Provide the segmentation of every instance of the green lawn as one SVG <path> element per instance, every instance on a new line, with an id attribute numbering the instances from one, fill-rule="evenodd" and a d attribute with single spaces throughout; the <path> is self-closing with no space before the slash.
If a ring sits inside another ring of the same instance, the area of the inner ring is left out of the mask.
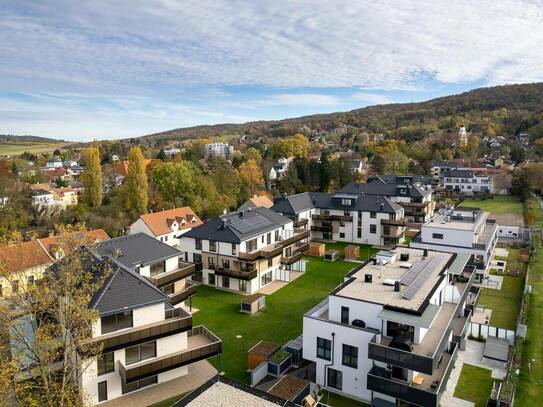
<path id="1" fill-rule="evenodd" d="M 156 403 L 148 407 L 170 407 L 174 405 L 174 403 L 175 403 L 180 400 L 188 394 L 189 393 L 185 393 L 180 395 L 161 401 L 163 402 Z"/>
<path id="2" fill-rule="evenodd" d="M 491 377 L 491 370 L 482 368 L 467 364 L 464 364 L 457 384 L 454 393 L 455 397 L 475 403 L 475 407 L 485 407 L 491 392 L 494 380 Z"/>
<path id="3" fill-rule="evenodd" d="M 326 391 L 323 392 L 323 397 L 321 400 L 321 402 L 332 407 L 364 407 L 369 405 L 343 396 L 333 393 Z"/>
<path id="4" fill-rule="evenodd" d="M 359 259 L 365 261 L 380 250 L 370 245 L 360 244 L 360 254 Z M 326 250 L 333 249 L 340 251 L 343 258 L 344 252 L 345 247 L 353 243 L 339 242 L 333 243 L 326 243 Z"/>
<path id="5" fill-rule="evenodd" d="M 193 315 L 193 325 L 203 324 L 222 339 L 222 354 L 220 360 L 220 369 L 230 378 L 247 383 L 249 376 L 247 370 L 247 350 L 261 340 L 267 340 L 282 345 L 302 334 L 303 314 L 324 299 L 330 291 L 342 282 L 344 276 L 354 265 L 348 262 L 338 261 L 332 263 L 314 258 L 308 258 L 307 272 L 296 280 L 266 298 L 266 309 L 257 315 L 251 316 L 239 312 L 241 295 L 222 291 L 201 285 L 192 301 L 193 306 L 201 310 Z M 215 364 L 216 357 L 209 360 Z M 241 334 L 241 338 L 235 337 Z"/>
<path id="6" fill-rule="evenodd" d="M 525 264 L 519 261 L 519 249 L 508 248 L 509 254 L 506 266 L 506 271 L 513 270 L 517 271 L 522 274 L 515 277 L 513 276 L 503 275 L 503 281 L 501 290 L 497 290 L 488 288 L 483 288 L 480 295 L 478 303 L 492 310 L 490 325 L 506 329 L 514 330 L 516 327 L 516 323 L 520 310 L 520 305 L 523 292 L 524 283 L 523 278 L 526 268 Z"/>
<path id="7" fill-rule="evenodd" d="M 529 282 L 532 287 L 532 291 L 527 300 L 528 302 L 526 323 L 528 327 L 526 338 L 522 345 L 522 355 L 515 400 L 515 405 L 522 406 L 527 406 L 537 402 L 543 398 L 543 341 L 541 337 L 543 330 L 543 248 L 539 239 L 536 239 L 537 251 L 533 257 L 530 265 L 529 278 Z"/>
<path id="8" fill-rule="evenodd" d="M 475 199 L 467 198 L 462 202 L 461 206 L 476 207 L 480 208 L 485 211 L 493 213 L 502 214 L 512 213 L 522 215 L 523 211 L 522 203 L 518 197 L 512 196 L 497 196 L 492 199 Z"/>

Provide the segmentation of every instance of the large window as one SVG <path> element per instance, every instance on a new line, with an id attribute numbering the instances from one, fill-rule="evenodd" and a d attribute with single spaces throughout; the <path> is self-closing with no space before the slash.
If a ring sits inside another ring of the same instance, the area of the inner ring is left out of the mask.
<path id="1" fill-rule="evenodd" d="M 247 290 L 247 281 L 245 280 L 241 280 L 240 278 L 239 283 L 239 290 L 242 292 L 246 292 Z"/>
<path id="2" fill-rule="evenodd" d="M 122 329 L 133 327 L 132 312 L 131 310 L 115 314 L 109 316 L 105 316 L 101 318 L 101 335 L 105 334 Z"/>
<path id="3" fill-rule="evenodd" d="M 230 286 L 230 278 L 226 276 L 222 276 L 222 287 L 225 288 L 229 288 Z"/>
<path id="4" fill-rule="evenodd" d="M 246 250 L 247 252 L 251 252 L 257 249 L 257 239 L 253 239 L 246 242 Z"/>
<path id="5" fill-rule="evenodd" d="M 343 306 L 341 308 L 341 323 L 345 324 L 349 324 L 349 309 L 350 308 Z"/>
<path id="6" fill-rule="evenodd" d="M 144 343 L 135 346 L 129 347 L 125 349 L 125 359 L 126 365 L 132 364 L 144 360 L 154 357 L 156 357 L 156 341 L 152 341 Z"/>
<path id="7" fill-rule="evenodd" d="M 272 271 L 269 271 L 261 276 L 261 285 L 263 286 L 271 282 L 272 280 Z"/>
<path id="8" fill-rule="evenodd" d="M 331 387 L 340 390 L 342 390 L 342 373 L 341 371 L 330 368 L 328 368 L 328 376 L 327 385 Z"/>
<path id="9" fill-rule="evenodd" d="M 155 263 L 150 265 L 150 276 L 152 277 L 164 272 L 165 270 L 165 265 L 163 261 L 161 262 Z"/>
<path id="10" fill-rule="evenodd" d="M 195 241 L 195 249 L 198 250 L 202 250 L 202 240 L 198 238 L 196 238 Z"/>
<path id="11" fill-rule="evenodd" d="M 317 357 L 323 359 L 327 360 L 331 360 L 331 340 L 326 339 L 318 337 L 317 338 Z"/>
<path id="12" fill-rule="evenodd" d="M 216 241 L 214 241 L 210 240 L 209 243 L 209 250 L 212 252 L 216 252 L 217 250 L 217 246 L 216 248 L 217 244 Z"/>
<path id="13" fill-rule="evenodd" d="M 114 354 L 113 352 L 109 352 L 98 356 L 97 361 L 97 365 L 98 375 L 102 375 L 107 373 L 114 372 L 115 368 L 114 363 Z"/>
<path id="14" fill-rule="evenodd" d="M 350 345 L 343 344 L 342 355 L 342 364 L 346 366 L 351 367 L 356 369 L 358 365 L 358 348 Z"/>

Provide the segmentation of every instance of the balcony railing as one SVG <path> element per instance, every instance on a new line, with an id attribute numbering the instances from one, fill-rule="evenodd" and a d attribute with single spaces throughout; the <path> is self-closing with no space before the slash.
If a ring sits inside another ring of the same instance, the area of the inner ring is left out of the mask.
<path id="1" fill-rule="evenodd" d="M 407 224 L 407 220 L 405 219 L 381 219 L 380 224 L 381 222 L 381 225 L 400 226 L 404 226 Z"/>
<path id="2" fill-rule="evenodd" d="M 252 280 L 252 279 L 257 277 L 258 275 L 258 270 L 256 269 L 249 271 L 237 270 L 226 268 L 218 267 L 215 271 L 216 276 L 217 275 L 221 275 L 235 278 L 245 280 Z"/>
<path id="3" fill-rule="evenodd" d="M 176 305 L 184 301 L 193 295 L 196 294 L 197 288 L 198 285 L 194 283 L 188 282 L 187 281 L 185 287 L 182 291 L 175 292 L 169 295 L 172 305 Z"/>
<path id="4" fill-rule="evenodd" d="M 341 221 L 352 222 L 353 218 L 352 216 L 340 215 L 335 215 L 317 214 L 313 214 L 312 217 L 313 220 L 324 220 L 337 221 Z"/>
<path id="5" fill-rule="evenodd" d="M 183 366 L 217 355 L 221 353 L 222 345 L 221 340 L 204 326 L 197 326 L 188 333 L 188 348 L 183 350 L 159 357 L 150 359 L 126 366 L 119 361 L 118 363 L 119 371 L 124 384 L 128 384 Z"/>
<path id="6" fill-rule="evenodd" d="M 452 351 L 447 351 L 444 356 L 438 371 L 432 376 L 422 375 L 423 383 L 420 385 L 413 384 L 399 379 L 393 378 L 391 372 L 379 366 L 374 366 L 369 372 L 367 378 L 367 389 L 394 397 L 409 403 L 413 403 L 420 406 L 427 407 L 438 407 L 440 396 L 444 390 L 453 368 L 457 355 L 457 348 L 456 344 L 452 344 Z"/>
<path id="7" fill-rule="evenodd" d="M 333 231 L 333 227 L 331 226 L 318 226 L 314 225 L 316 226 L 311 226 L 311 231 L 318 232 L 331 232 Z"/>
<path id="8" fill-rule="evenodd" d="M 299 228 L 304 226 L 308 224 L 308 219 L 299 219 L 301 220 L 294 221 L 293 224 L 295 228 Z"/>
<path id="9" fill-rule="evenodd" d="M 281 259 L 281 263 L 284 264 L 290 265 L 295 263 L 301 259 L 302 257 L 302 253 L 300 252 L 290 256 L 282 256 Z"/>
<path id="10" fill-rule="evenodd" d="M 103 347 L 102 352 L 105 353 L 157 339 L 168 336 L 187 331 L 192 328 L 192 316 L 179 308 L 176 308 L 174 313 L 166 311 L 165 318 L 166 319 L 149 324 L 120 330 L 116 331 L 90 339 L 89 342 L 101 342 Z"/>
<path id="11" fill-rule="evenodd" d="M 162 287 L 171 283 L 182 279 L 194 274 L 195 270 L 195 264 L 189 263 L 180 263 L 178 268 L 174 270 L 162 273 L 156 275 L 151 277 L 151 281 L 158 287 Z"/>
<path id="12" fill-rule="evenodd" d="M 283 249 L 310 236 L 310 231 L 303 229 L 294 229 L 293 236 L 280 240 L 275 243 L 261 249 L 250 252 L 240 252 L 238 255 L 238 259 L 246 261 L 253 261 L 261 258 L 266 259 L 272 258 L 282 254 Z"/>

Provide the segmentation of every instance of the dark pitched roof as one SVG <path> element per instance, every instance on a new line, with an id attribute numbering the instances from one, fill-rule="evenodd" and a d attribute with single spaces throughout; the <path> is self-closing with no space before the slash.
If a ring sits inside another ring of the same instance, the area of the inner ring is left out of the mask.
<path id="1" fill-rule="evenodd" d="M 294 216 L 304 211 L 315 208 L 328 209 L 351 210 L 373 212 L 395 213 L 403 209 L 401 206 L 389 200 L 386 196 L 366 195 L 353 196 L 354 194 L 332 194 L 316 192 L 308 192 L 289 196 L 282 196 L 275 199 L 275 203 L 272 209 L 279 213 L 289 216 Z M 343 205 L 343 198 L 354 200 L 351 205 Z"/>
<path id="2" fill-rule="evenodd" d="M 402 176 L 394 175 L 379 175 L 379 176 L 368 177 L 367 183 L 378 182 L 389 184 L 402 184 L 409 185 L 419 183 L 424 185 L 431 184 L 433 180 L 432 176 L 420 175 L 406 175 Z"/>
<path id="3" fill-rule="evenodd" d="M 352 182 L 347 184 L 337 191 L 339 193 L 361 195 L 376 195 L 389 197 L 392 196 L 421 197 L 426 197 L 432 192 L 417 184 L 406 185 L 405 183 L 388 183 L 383 180 L 375 180 L 370 183 L 362 183 Z M 401 192 L 405 190 L 405 194 Z"/>
<path id="4" fill-rule="evenodd" d="M 285 217 L 280 215 L 272 210 L 264 207 L 251 208 L 223 215 L 209 220 L 202 225 L 189 231 L 182 235 L 182 237 L 187 237 L 213 240 L 223 242 L 238 243 L 258 235 L 275 229 L 292 221 Z"/>
<path id="5" fill-rule="evenodd" d="M 444 177 L 448 177 L 467 178 L 472 178 L 474 175 L 472 170 L 471 170 L 452 169 L 447 171 L 444 175 Z"/>
<path id="6" fill-rule="evenodd" d="M 141 265 L 145 265 L 170 258 L 182 254 L 178 250 L 154 238 L 143 233 L 139 233 L 131 235 L 123 236 L 98 243 L 95 250 L 99 256 L 112 258 L 116 262 L 128 269 L 134 269 Z"/>

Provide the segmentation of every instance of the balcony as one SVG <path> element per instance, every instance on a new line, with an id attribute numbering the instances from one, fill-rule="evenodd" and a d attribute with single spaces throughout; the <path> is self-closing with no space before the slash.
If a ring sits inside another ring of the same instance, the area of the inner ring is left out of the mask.
<path id="1" fill-rule="evenodd" d="M 399 226 L 406 226 L 407 222 L 407 220 L 405 219 L 381 219 L 380 223 L 382 224 L 380 225 Z"/>
<path id="2" fill-rule="evenodd" d="M 472 309 L 465 309 L 463 315 L 457 318 L 453 326 L 453 341 L 460 344 L 465 337 L 468 328 L 472 313 Z"/>
<path id="3" fill-rule="evenodd" d="M 197 288 L 198 285 L 194 283 L 188 282 L 185 283 L 185 287 L 182 291 L 175 292 L 169 295 L 172 305 L 176 305 L 184 301 L 193 295 L 196 294 Z"/>
<path id="4" fill-rule="evenodd" d="M 241 260 L 254 261 L 261 258 L 266 259 L 270 259 L 282 254 L 283 249 L 291 245 L 309 237 L 311 231 L 303 229 L 294 229 L 292 236 L 287 238 L 282 238 L 277 242 L 269 245 L 261 249 L 250 252 L 240 252 L 237 257 Z"/>
<path id="5" fill-rule="evenodd" d="M 183 366 L 217 355 L 221 353 L 222 345 L 221 340 L 204 326 L 197 326 L 188 332 L 188 345 L 186 349 L 163 356 L 146 360 L 133 364 L 125 366 L 119 361 L 119 372 L 124 384 L 128 384 Z"/>
<path id="6" fill-rule="evenodd" d="M 443 356 L 435 372 L 431 375 L 421 374 L 417 374 L 420 384 L 411 383 L 392 377 L 391 371 L 381 367 L 375 366 L 368 372 L 367 381 L 367 389 L 391 396 L 406 402 L 426 407 L 437 407 L 439 404 L 439 399 L 445 388 L 453 368 L 457 357 L 458 347 L 453 343 L 450 349 L 443 353 Z"/>
<path id="7" fill-rule="evenodd" d="M 352 216 L 338 215 L 315 214 L 314 214 L 313 213 L 312 218 L 313 220 L 338 221 L 352 222 L 353 218 Z"/>
<path id="8" fill-rule="evenodd" d="M 290 265 L 295 263 L 301 259 L 303 254 L 304 253 L 299 252 L 299 253 L 294 254 L 291 256 L 282 256 L 281 259 L 281 263 L 283 264 Z"/>
<path id="9" fill-rule="evenodd" d="M 166 272 L 160 273 L 154 276 L 150 277 L 151 281 L 159 288 L 174 282 L 185 278 L 195 273 L 195 264 L 189 263 L 180 263 L 177 269 Z"/>
<path id="10" fill-rule="evenodd" d="M 244 271 L 243 268 L 240 270 L 231 269 L 229 268 L 217 267 L 214 274 L 245 280 L 252 280 L 258 276 L 258 270 L 255 268 L 248 271 Z"/>
<path id="11" fill-rule="evenodd" d="M 311 229 L 309 230 L 316 232 L 332 232 L 333 230 L 332 226 L 311 226 Z"/>
<path id="12" fill-rule="evenodd" d="M 187 313 L 180 308 L 173 309 L 175 310 L 166 311 L 164 320 L 140 326 L 120 330 L 116 331 L 90 339 L 88 343 L 102 343 L 103 348 L 102 352 L 105 353 L 153 340 L 183 332 L 190 330 L 192 326 L 192 316 Z"/>
<path id="13" fill-rule="evenodd" d="M 309 219 L 299 219 L 301 220 L 294 221 L 293 224 L 295 228 L 300 228 L 308 224 Z"/>

